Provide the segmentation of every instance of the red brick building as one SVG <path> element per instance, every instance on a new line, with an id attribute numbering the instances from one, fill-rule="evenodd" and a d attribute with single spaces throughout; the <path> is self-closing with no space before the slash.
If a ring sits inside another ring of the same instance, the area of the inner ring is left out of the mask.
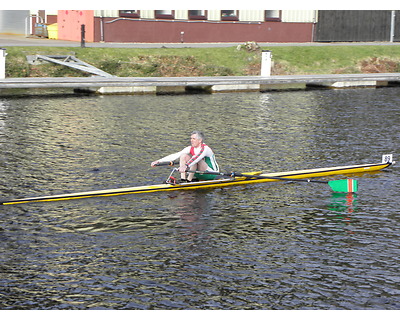
<path id="1" fill-rule="evenodd" d="M 313 33 L 317 11 L 309 10 L 163 10 L 60 10 L 56 12 L 48 12 L 45 16 L 47 20 L 57 20 L 58 26 L 58 38 L 62 40 L 79 40 L 81 36 L 81 24 L 85 25 L 85 39 L 89 42 L 128 42 L 151 43 L 172 43 L 183 42 L 187 43 L 216 42 L 244 42 L 248 41 L 265 42 L 313 42 Z"/>

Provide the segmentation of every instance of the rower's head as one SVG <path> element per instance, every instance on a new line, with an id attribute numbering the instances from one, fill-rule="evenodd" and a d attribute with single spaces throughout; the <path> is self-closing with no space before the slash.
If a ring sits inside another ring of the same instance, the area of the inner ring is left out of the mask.
<path id="1" fill-rule="evenodd" d="M 191 145 L 196 148 L 200 146 L 204 141 L 204 134 L 200 131 L 193 131 L 191 134 Z"/>

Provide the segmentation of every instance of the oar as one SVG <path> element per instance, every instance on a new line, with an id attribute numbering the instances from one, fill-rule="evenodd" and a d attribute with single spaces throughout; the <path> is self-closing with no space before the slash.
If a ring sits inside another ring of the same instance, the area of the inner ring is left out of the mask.
<path id="1" fill-rule="evenodd" d="M 325 181 L 306 179 L 286 178 L 274 176 L 267 176 L 251 175 L 233 172 L 229 173 L 216 172 L 206 171 L 187 171 L 190 172 L 200 174 L 206 174 L 226 176 L 233 177 L 243 177 L 259 179 L 272 179 L 288 181 L 304 182 L 308 182 L 321 183 L 328 184 L 334 192 L 357 192 L 358 188 L 358 181 L 353 179 L 337 180 Z"/>
<path id="2" fill-rule="evenodd" d="M 165 162 L 160 162 L 154 165 L 155 166 L 173 166 L 178 163 L 175 162 L 173 161 L 167 161 Z"/>

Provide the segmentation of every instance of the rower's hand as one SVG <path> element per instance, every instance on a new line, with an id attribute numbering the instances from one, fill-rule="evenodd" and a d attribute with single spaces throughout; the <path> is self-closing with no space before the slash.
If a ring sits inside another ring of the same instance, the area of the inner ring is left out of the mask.
<path id="1" fill-rule="evenodd" d="M 155 161 L 151 163 L 151 167 L 155 167 L 159 162 L 160 161 Z"/>

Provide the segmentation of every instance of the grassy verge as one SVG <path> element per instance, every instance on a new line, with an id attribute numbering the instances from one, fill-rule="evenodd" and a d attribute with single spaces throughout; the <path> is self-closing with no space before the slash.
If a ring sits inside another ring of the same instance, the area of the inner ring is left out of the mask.
<path id="1" fill-rule="evenodd" d="M 37 65 L 29 65 L 25 56 L 34 54 L 57 55 L 72 55 L 113 75 L 124 77 L 184 76 L 235 76 L 258 75 L 260 71 L 261 50 L 250 51 L 243 48 L 239 51 L 236 47 L 220 48 L 174 48 L 151 49 L 50 47 L 7 47 L 6 72 L 6 77 L 42 77 L 73 76 L 90 76 L 79 71 L 48 63 Z M 272 74 L 316 74 L 349 73 L 400 72 L 400 46 L 360 46 L 290 46 L 264 47 L 259 49 L 267 49 L 272 51 L 274 67 Z"/>

